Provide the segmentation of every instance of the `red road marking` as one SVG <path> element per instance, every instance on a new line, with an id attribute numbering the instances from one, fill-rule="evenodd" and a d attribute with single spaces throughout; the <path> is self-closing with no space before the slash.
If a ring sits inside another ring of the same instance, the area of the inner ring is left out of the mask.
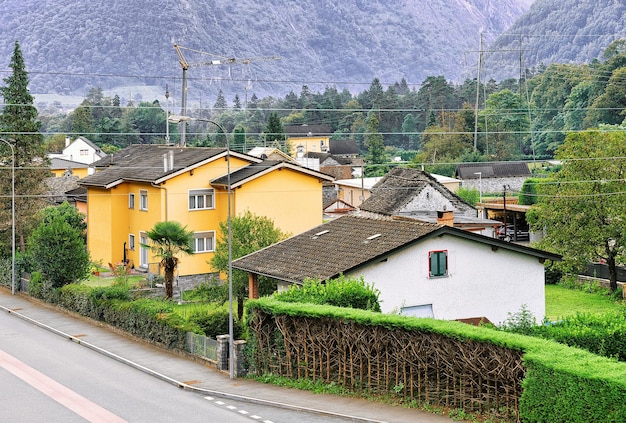
<path id="1" fill-rule="evenodd" d="M 127 423 L 127 421 L 103 408 L 38 371 L 34 369 L 12 356 L 0 350 L 0 366 L 6 370 L 41 392 L 92 423 Z"/>

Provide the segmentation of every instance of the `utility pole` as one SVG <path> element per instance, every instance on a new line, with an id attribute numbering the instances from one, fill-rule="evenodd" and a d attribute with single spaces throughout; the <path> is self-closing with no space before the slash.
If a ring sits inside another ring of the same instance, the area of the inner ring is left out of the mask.
<path id="1" fill-rule="evenodd" d="M 166 102 L 166 132 L 165 141 L 166 145 L 169 145 L 170 141 L 169 128 L 169 99 L 170 95 L 167 83 L 166 86 L 165 94 Z"/>
<path id="2" fill-rule="evenodd" d="M 211 55 L 208 53 L 181 46 L 175 43 L 174 47 L 177 53 L 182 70 L 182 87 L 181 110 L 181 116 L 187 116 L 187 70 L 192 67 L 219 65 L 248 64 L 255 61 L 270 60 L 282 60 L 282 57 L 275 56 L 269 57 L 262 57 L 242 59 L 238 59 L 230 57 L 221 57 L 213 54 L 213 59 L 204 62 L 192 63 L 188 63 L 182 52 L 182 49 L 189 50 L 199 54 Z M 180 146 L 184 147 L 186 143 L 186 121 L 182 121 L 180 129 Z"/>
<path id="3" fill-rule="evenodd" d="M 478 122 L 478 113 L 479 101 L 481 78 L 481 70 L 483 57 L 482 54 L 482 49 L 483 35 L 481 30 L 479 40 L 479 54 L 478 58 L 477 81 L 476 95 L 475 110 L 475 117 L 474 140 L 474 152 L 478 151 L 477 150 Z"/>

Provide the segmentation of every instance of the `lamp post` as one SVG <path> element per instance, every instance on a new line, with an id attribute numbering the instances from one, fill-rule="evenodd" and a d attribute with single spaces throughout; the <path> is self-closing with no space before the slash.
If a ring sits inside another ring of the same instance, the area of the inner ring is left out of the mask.
<path id="1" fill-rule="evenodd" d="M 474 174 L 479 176 L 479 202 L 482 203 L 482 172 L 475 172 Z"/>
<path id="2" fill-rule="evenodd" d="M 12 262 L 11 283 L 11 287 L 12 295 L 15 295 L 15 152 L 13 144 L 4 139 L 0 138 L 0 140 L 9 146 L 11 150 L 12 162 L 11 169 L 12 173 L 11 176 L 12 186 L 11 190 L 12 208 Z"/>
<path id="3" fill-rule="evenodd" d="M 227 225 L 228 237 L 227 241 L 228 247 L 228 278 L 229 300 L 229 374 L 231 379 L 234 379 L 234 333 L 233 310 L 233 293 L 232 270 L 232 236 L 231 213 L 231 183 L 230 160 L 230 143 L 225 130 L 221 125 L 214 121 L 208 119 L 198 118 L 192 118 L 187 116 L 169 115 L 168 122 L 178 124 L 193 120 L 211 123 L 215 125 L 224 133 L 226 140 L 227 168 Z"/>

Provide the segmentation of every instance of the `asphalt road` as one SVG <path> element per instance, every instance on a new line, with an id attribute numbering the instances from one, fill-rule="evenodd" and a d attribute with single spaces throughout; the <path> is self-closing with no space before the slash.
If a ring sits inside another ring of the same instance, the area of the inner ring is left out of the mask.
<path id="1" fill-rule="evenodd" d="M 216 422 L 301 422 L 305 423 L 330 422 L 340 423 L 350 421 L 342 418 L 212 397 L 183 390 L 105 356 L 7 314 L 0 314 L 0 385 L 4 394 L 0 396 L 0 421 L 43 423 L 54 422 L 72 423 L 77 422 Z"/>

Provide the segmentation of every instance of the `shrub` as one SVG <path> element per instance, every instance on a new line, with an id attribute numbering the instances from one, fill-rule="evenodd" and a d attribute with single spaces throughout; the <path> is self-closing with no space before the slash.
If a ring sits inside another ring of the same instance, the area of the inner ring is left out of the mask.
<path id="1" fill-rule="evenodd" d="M 502 324 L 499 329 L 509 332 L 517 333 L 527 335 L 531 335 L 537 324 L 535 317 L 528 309 L 526 304 L 523 304 L 519 312 L 507 314 L 507 319 Z"/>
<path id="2" fill-rule="evenodd" d="M 220 306 L 222 307 L 208 308 L 193 311 L 188 318 L 189 322 L 200 327 L 206 336 L 214 338 L 219 335 L 224 335 L 229 333 L 229 311 L 228 306 Z M 233 320 L 233 333 L 235 339 L 240 339 L 243 332 L 242 323 L 238 320 Z"/>
<path id="3" fill-rule="evenodd" d="M 278 301 L 320 304 L 323 304 L 380 312 L 379 296 L 380 292 L 361 278 L 346 277 L 342 275 L 335 279 L 328 280 L 324 282 L 309 279 L 305 280 L 302 286 L 293 285 L 286 291 L 273 295 Z"/>

